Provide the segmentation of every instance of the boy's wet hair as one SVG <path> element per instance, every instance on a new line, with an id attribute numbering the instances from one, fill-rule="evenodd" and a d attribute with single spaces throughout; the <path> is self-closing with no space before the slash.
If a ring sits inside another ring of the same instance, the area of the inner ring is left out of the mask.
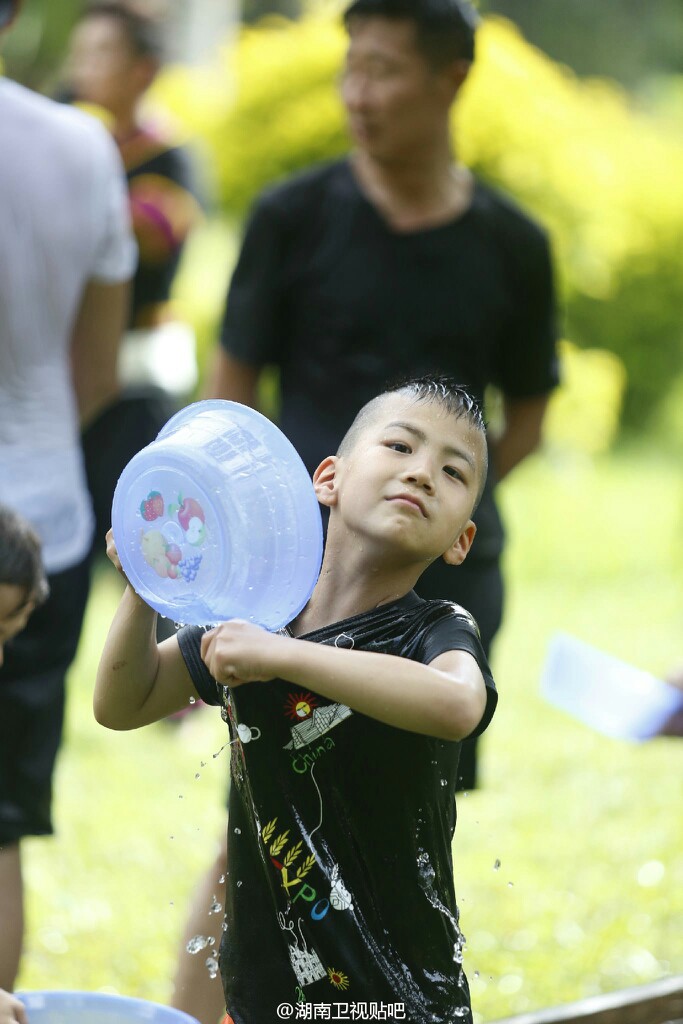
<path id="1" fill-rule="evenodd" d="M 433 68 L 439 69 L 456 60 L 474 61 L 475 52 L 475 35 L 478 17 L 474 9 L 467 0 L 354 0 L 342 15 L 347 31 L 355 18 L 380 17 L 395 20 L 409 20 L 415 25 L 417 48 Z"/>
<path id="2" fill-rule="evenodd" d="M 92 0 L 81 13 L 79 20 L 81 22 L 93 17 L 107 17 L 118 22 L 133 53 L 140 58 L 150 57 L 161 64 L 164 58 L 164 45 L 160 21 L 129 4 L 112 0 Z"/>
<path id="3" fill-rule="evenodd" d="M 447 375 L 423 375 L 423 376 L 408 378 L 392 384 L 387 388 L 384 394 L 401 393 L 419 400 L 435 400 L 442 404 L 457 418 L 464 418 L 476 429 L 483 433 L 487 431 L 481 404 L 468 388 Z"/>
<path id="4" fill-rule="evenodd" d="M 0 583 L 19 587 L 24 590 L 27 603 L 30 599 L 37 605 L 45 601 L 49 592 L 49 588 L 42 563 L 40 541 L 28 523 L 13 511 L 0 504 Z"/>

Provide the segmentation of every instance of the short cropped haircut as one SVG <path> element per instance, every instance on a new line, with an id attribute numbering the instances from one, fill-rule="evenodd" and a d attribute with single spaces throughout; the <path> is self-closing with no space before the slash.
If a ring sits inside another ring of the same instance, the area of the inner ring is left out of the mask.
<path id="1" fill-rule="evenodd" d="M 139 57 L 150 57 L 160 63 L 164 60 L 164 44 L 160 22 L 129 4 L 112 0 L 93 0 L 83 11 L 77 21 L 82 22 L 94 17 L 107 17 L 118 22 L 132 51 Z"/>
<path id="2" fill-rule="evenodd" d="M 475 61 L 475 35 L 478 19 L 476 12 L 467 0 L 354 0 L 343 14 L 344 25 L 349 32 L 352 22 L 357 18 L 380 17 L 395 20 L 409 20 L 415 25 L 417 47 L 431 66 L 438 70 L 456 60 Z"/>
<path id="3" fill-rule="evenodd" d="M 337 452 L 338 457 L 348 456 L 355 446 L 360 436 L 378 412 L 384 400 L 391 395 L 400 395 L 418 402 L 434 402 L 440 404 L 444 410 L 458 419 L 463 419 L 483 437 L 484 462 L 481 481 L 474 508 L 479 504 L 486 480 L 488 469 L 488 452 L 486 440 L 486 425 L 481 405 L 474 395 L 464 386 L 451 377 L 444 375 L 426 375 L 406 379 L 389 385 L 385 391 L 371 400 L 362 407 L 342 440 Z"/>
<path id="4" fill-rule="evenodd" d="M 49 589 L 42 563 L 40 541 L 35 533 L 25 520 L 7 507 L 0 505 L 0 584 L 18 586 L 25 591 L 27 601 L 31 600 L 38 604 L 43 603 L 48 595 Z"/>

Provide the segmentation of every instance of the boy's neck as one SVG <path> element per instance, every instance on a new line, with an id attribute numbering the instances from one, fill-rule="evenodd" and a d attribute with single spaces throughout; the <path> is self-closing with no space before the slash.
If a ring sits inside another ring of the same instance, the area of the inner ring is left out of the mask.
<path id="1" fill-rule="evenodd" d="M 362 558 L 348 560 L 334 559 L 327 548 L 319 578 L 310 600 L 304 609 L 289 626 L 295 636 L 308 633 L 400 599 L 412 590 L 425 566 L 419 567 L 411 566 L 398 569 L 394 567 L 386 571 L 376 566 L 368 571 L 366 559 Z"/>

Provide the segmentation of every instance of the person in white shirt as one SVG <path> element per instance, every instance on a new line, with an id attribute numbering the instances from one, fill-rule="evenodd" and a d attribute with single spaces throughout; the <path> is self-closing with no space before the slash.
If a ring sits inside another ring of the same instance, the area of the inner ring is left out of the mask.
<path id="1" fill-rule="evenodd" d="M 125 177 L 115 145 L 102 125 L 86 114 L 37 95 L 0 76 L 0 442 L 0 494 L 4 503 L 28 520 L 40 538 L 51 594 L 22 632 L 5 646 L 0 675 L 0 950 L 0 987 L 12 991 L 18 970 L 24 931 L 20 846 L 23 836 L 51 834 L 52 775 L 62 730 L 65 676 L 76 651 L 89 584 L 88 558 L 92 537 L 92 513 L 81 456 L 80 430 L 111 400 L 116 390 L 116 358 L 128 310 L 128 283 L 136 267 L 136 249 L 129 223 Z M 8 27 L 21 0 L 0 0 L 0 32 Z"/>

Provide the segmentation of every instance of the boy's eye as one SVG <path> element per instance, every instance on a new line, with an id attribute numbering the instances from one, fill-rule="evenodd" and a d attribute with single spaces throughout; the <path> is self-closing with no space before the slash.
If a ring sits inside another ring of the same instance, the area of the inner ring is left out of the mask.
<path id="1" fill-rule="evenodd" d="M 445 473 L 455 479 L 462 480 L 463 478 L 461 473 L 456 467 L 446 465 L 444 468 Z"/>
<path id="2" fill-rule="evenodd" d="M 405 454 L 410 454 L 411 450 L 410 446 L 403 442 L 387 442 L 386 446 L 391 449 Z"/>

